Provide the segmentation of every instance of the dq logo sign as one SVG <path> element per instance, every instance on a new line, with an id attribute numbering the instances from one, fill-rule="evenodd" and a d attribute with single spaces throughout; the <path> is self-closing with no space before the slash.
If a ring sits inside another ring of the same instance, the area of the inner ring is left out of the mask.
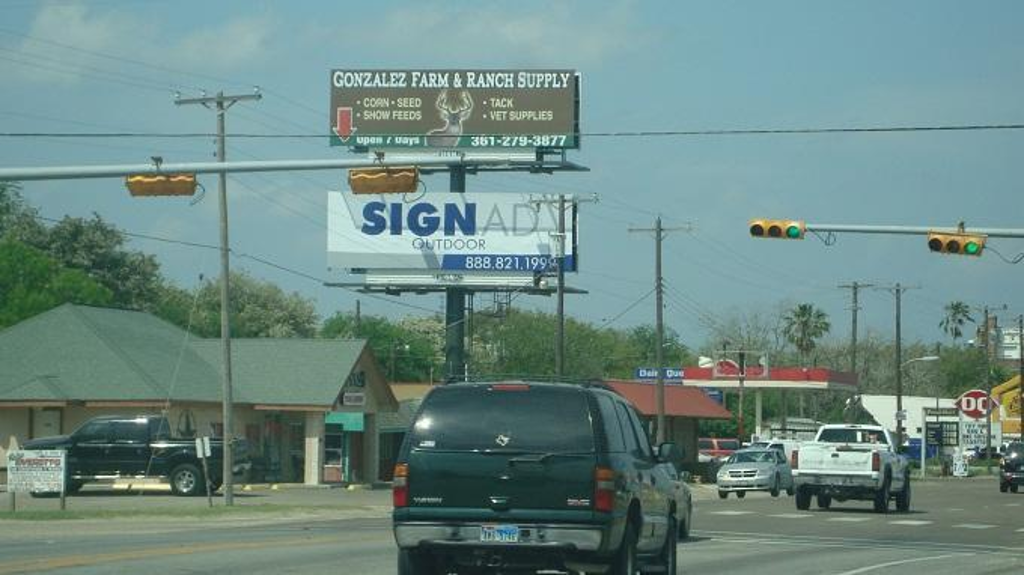
<path id="1" fill-rule="evenodd" d="M 984 391 L 975 389 L 965 392 L 956 400 L 955 405 L 964 415 L 974 419 L 979 419 L 986 416 L 992 411 L 995 401 Z"/>

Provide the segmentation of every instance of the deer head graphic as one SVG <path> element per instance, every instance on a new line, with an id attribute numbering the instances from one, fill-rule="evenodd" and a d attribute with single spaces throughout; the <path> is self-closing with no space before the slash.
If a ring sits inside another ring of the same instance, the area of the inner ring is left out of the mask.
<path id="1" fill-rule="evenodd" d="M 440 91 L 435 104 L 441 119 L 444 123 L 444 127 L 431 130 L 427 133 L 427 141 L 430 146 L 441 147 L 452 147 L 456 146 L 463 131 L 463 122 L 470 117 L 473 107 L 473 101 L 467 90 L 461 90 L 456 101 L 449 100 L 448 89 Z"/>

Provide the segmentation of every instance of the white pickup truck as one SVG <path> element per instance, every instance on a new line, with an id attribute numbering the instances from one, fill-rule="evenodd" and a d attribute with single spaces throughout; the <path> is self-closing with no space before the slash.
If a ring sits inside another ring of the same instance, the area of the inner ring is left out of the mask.
<path id="1" fill-rule="evenodd" d="M 880 426 L 845 424 L 823 425 L 818 431 L 815 441 L 802 444 L 791 456 L 791 464 L 796 493 L 796 506 L 800 511 L 809 509 L 812 496 L 817 496 L 818 508 L 829 509 L 832 500 L 873 500 L 875 512 L 888 513 L 890 499 L 896 499 L 896 508 L 902 512 L 909 511 L 911 496 L 910 471 L 907 458 L 899 454 L 888 431 Z"/>

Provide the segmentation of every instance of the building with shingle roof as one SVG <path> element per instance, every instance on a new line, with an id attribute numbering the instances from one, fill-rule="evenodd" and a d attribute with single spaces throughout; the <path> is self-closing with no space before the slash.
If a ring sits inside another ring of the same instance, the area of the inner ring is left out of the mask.
<path id="1" fill-rule="evenodd" d="M 223 354 L 221 339 L 197 338 L 176 326 L 145 312 L 66 304 L 0 331 L 0 462 L 5 461 L 5 448 L 31 438 L 71 432 L 92 416 L 166 412 L 177 433 L 220 434 Z M 324 474 L 325 423 L 332 417 L 359 417 L 360 429 L 341 438 L 352 446 L 346 451 L 357 456 L 333 463 L 348 469 L 337 477 L 370 482 L 379 478 L 378 414 L 398 411 L 398 404 L 365 340 L 232 338 L 232 385 L 235 423 L 234 436 L 248 439 L 258 479 L 320 483 Z"/>

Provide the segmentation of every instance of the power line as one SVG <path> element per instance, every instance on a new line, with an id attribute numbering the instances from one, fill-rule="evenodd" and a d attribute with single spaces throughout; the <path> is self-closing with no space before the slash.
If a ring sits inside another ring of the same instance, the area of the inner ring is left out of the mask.
<path id="1" fill-rule="evenodd" d="M 653 288 L 636 300 L 615 316 L 602 322 L 597 328 L 599 330 L 604 328 L 613 323 L 622 317 L 653 294 L 656 290 Z"/>
<path id="2" fill-rule="evenodd" d="M 1024 124 L 1018 123 L 1002 124 L 968 124 L 964 125 L 841 127 L 793 128 L 776 128 L 690 130 L 581 132 L 579 137 L 608 138 L 687 137 L 733 135 L 804 135 L 827 134 L 878 134 L 895 133 L 993 131 L 1024 130 Z M 93 138 L 204 138 L 217 137 L 212 133 L 130 132 L 0 132 L 0 137 L 13 138 L 57 137 Z M 226 135 L 232 138 L 261 139 L 325 139 L 331 136 L 325 133 L 234 133 Z M 391 134 L 395 136 L 415 136 L 423 134 Z M 464 133 L 463 136 L 491 135 Z"/>

